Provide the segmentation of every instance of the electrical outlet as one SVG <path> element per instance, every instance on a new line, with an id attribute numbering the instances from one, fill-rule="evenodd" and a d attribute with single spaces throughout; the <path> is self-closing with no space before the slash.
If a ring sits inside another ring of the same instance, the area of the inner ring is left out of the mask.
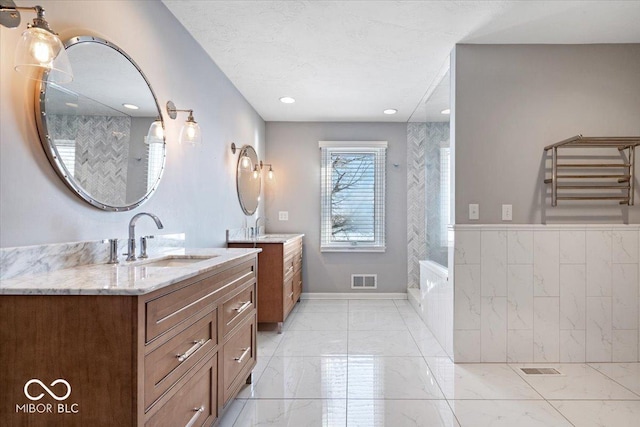
<path id="1" fill-rule="evenodd" d="M 279 211 L 279 220 L 282 221 L 288 221 L 288 211 Z"/>
<path id="2" fill-rule="evenodd" d="M 469 220 L 479 220 L 479 204 L 469 204 Z"/>
<path id="3" fill-rule="evenodd" d="M 505 221 L 512 221 L 512 205 L 510 204 L 503 204 L 502 207 L 502 220 Z"/>

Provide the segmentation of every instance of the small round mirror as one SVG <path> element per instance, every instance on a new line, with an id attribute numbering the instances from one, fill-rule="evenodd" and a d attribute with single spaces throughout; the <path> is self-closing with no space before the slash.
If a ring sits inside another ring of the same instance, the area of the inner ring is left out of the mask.
<path id="1" fill-rule="evenodd" d="M 135 62 L 123 51 L 112 43 L 95 37 L 83 36 L 73 38 L 65 43 L 75 78 L 70 84 L 58 85 L 48 81 L 47 72 L 36 96 L 36 119 L 42 145 L 56 172 L 76 195 L 97 208 L 110 211 L 130 210 L 145 202 L 155 190 L 161 178 L 165 162 L 165 142 L 163 132 L 148 133 L 154 121 L 163 129 L 161 115 L 157 100 L 147 79 Z"/>
<path id="2" fill-rule="evenodd" d="M 243 212 L 247 215 L 253 215 L 257 209 L 259 203 L 261 187 L 261 177 L 259 161 L 257 154 L 252 146 L 245 145 L 240 150 L 237 166 L 236 176 L 237 180 L 237 192 L 239 201 Z"/>

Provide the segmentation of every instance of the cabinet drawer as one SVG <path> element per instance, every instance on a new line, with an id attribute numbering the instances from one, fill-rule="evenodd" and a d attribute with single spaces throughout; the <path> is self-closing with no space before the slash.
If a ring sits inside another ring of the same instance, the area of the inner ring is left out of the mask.
<path id="1" fill-rule="evenodd" d="M 302 252 L 296 252 L 294 255 L 293 259 L 294 271 L 296 272 L 302 269 Z"/>
<path id="2" fill-rule="evenodd" d="M 217 355 L 215 355 L 201 368 L 178 388 L 175 394 L 148 419 L 145 424 L 146 427 L 156 427 L 165 426 L 169 427 L 182 426 L 210 426 L 217 417 Z"/>
<path id="3" fill-rule="evenodd" d="M 294 277 L 290 277 L 292 278 L 286 280 L 283 287 L 283 303 L 285 317 L 293 307 L 295 302 L 294 295 L 295 295 L 294 288 Z"/>
<path id="4" fill-rule="evenodd" d="M 224 337 L 236 326 L 253 311 L 256 305 L 256 301 L 255 282 L 254 282 L 223 303 L 223 335 Z"/>
<path id="5" fill-rule="evenodd" d="M 249 261 L 195 282 L 187 282 L 184 287 L 176 289 L 172 292 L 146 302 L 146 342 L 149 342 L 185 320 L 199 311 L 205 309 L 208 305 L 212 304 L 233 286 L 239 286 L 256 278 L 254 261 Z"/>
<path id="6" fill-rule="evenodd" d="M 224 403 L 226 404 L 227 400 L 232 397 L 237 385 L 245 380 L 243 373 L 248 374 L 248 369 L 255 364 L 256 356 L 255 339 L 256 329 L 256 319 L 254 315 L 244 321 L 245 322 L 224 345 L 222 352 L 223 364 Z"/>
<path id="7" fill-rule="evenodd" d="M 146 409 L 168 390 L 176 382 L 181 378 L 215 347 L 218 341 L 217 336 L 217 310 L 212 310 L 174 337 L 170 339 L 147 355 L 144 362 L 145 380 L 144 404 Z"/>
<path id="8" fill-rule="evenodd" d="M 302 272 L 301 270 L 297 270 L 293 278 L 293 294 L 294 302 L 297 301 L 300 296 L 302 292 Z"/>
<path id="9" fill-rule="evenodd" d="M 286 281 L 286 278 L 291 276 L 295 270 L 294 259 L 293 255 L 290 255 L 289 257 L 284 260 L 283 267 L 283 276 Z"/>

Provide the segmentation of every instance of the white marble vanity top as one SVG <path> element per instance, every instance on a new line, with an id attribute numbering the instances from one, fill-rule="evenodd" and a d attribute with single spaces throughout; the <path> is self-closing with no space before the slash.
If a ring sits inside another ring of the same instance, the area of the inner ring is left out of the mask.
<path id="1" fill-rule="evenodd" d="M 19 276 L 11 279 L 0 281 L 0 294 L 11 295 L 142 295 L 224 265 L 244 256 L 261 252 L 260 248 L 237 249 L 212 248 L 208 249 L 178 249 L 145 259 L 132 262 L 122 262 L 118 264 L 95 264 L 63 269 L 46 273 Z M 202 258 L 202 260 L 193 259 L 189 264 L 177 266 L 153 266 L 148 264 L 172 258 Z"/>
<path id="2" fill-rule="evenodd" d="M 296 233 L 287 234 L 285 233 L 275 233 L 271 234 L 267 233 L 254 238 L 234 237 L 230 237 L 226 243 L 247 243 L 251 244 L 256 243 L 280 243 L 278 244 L 286 243 L 291 240 L 304 236 L 304 234 Z"/>

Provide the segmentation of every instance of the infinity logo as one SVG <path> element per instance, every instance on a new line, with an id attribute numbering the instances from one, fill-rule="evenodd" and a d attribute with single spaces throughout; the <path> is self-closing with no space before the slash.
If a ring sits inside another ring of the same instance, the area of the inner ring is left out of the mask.
<path id="1" fill-rule="evenodd" d="M 31 400 L 36 401 L 41 399 L 45 395 L 42 393 L 37 396 L 33 396 L 29 393 L 28 389 L 31 384 L 36 383 L 40 385 L 50 396 L 59 401 L 65 400 L 70 396 L 71 392 L 71 386 L 66 380 L 62 379 L 57 379 L 53 381 L 50 385 L 52 387 L 60 383 L 64 384 L 67 388 L 67 392 L 61 397 L 57 395 L 43 383 L 38 379 L 31 379 L 25 384 L 24 388 L 24 392 L 25 396 Z"/>

